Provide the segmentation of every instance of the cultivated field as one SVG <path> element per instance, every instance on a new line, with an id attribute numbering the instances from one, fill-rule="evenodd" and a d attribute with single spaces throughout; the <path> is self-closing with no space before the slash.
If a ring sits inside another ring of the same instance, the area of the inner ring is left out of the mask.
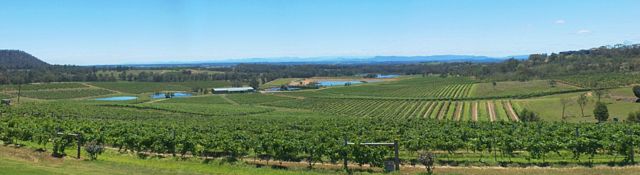
<path id="1" fill-rule="evenodd" d="M 422 77 L 416 76 L 395 81 L 277 93 L 221 94 L 196 94 L 192 98 L 152 99 L 147 96 L 156 91 L 188 91 L 193 87 L 223 86 L 226 82 L 180 83 L 145 83 L 119 82 L 60 85 L 28 85 L 50 87 L 40 90 L 23 90 L 23 95 L 30 98 L 47 99 L 20 103 L 10 108 L 0 108 L 0 141 L 10 147 L 0 147 L 6 150 L 16 145 L 27 146 L 20 149 L 43 149 L 53 153 L 52 145 L 68 144 L 67 154 L 72 154 L 73 142 L 62 142 L 62 137 L 48 133 L 82 133 L 86 139 L 100 139 L 109 149 L 94 162 L 65 161 L 54 167 L 24 160 L 18 156 L 0 157 L 0 162 L 25 169 L 9 168 L 10 172 L 45 173 L 63 167 L 80 172 L 95 168 L 98 175 L 105 169 L 120 167 L 127 169 L 142 166 L 138 171 L 162 174 L 203 174 L 236 170 L 240 174 L 258 173 L 287 174 L 329 174 L 342 173 L 340 161 L 348 158 L 350 169 L 370 173 L 381 173 L 381 163 L 393 156 L 393 150 L 385 147 L 343 146 L 344 138 L 351 142 L 389 142 L 397 139 L 400 144 L 399 150 L 403 173 L 415 173 L 425 170 L 417 165 L 418 152 L 428 150 L 437 154 L 437 174 L 490 174 L 498 171 L 515 174 L 540 174 L 551 173 L 566 174 L 588 172 L 599 174 L 619 172 L 608 166 L 629 165 L 629 151 L 636 152 L 638 146 L 624 147 L 619 145 L 634 145 L 634 138 L 640 138 L 638 125 L 615 122 L 594 125 L 593 108 L 596 97 L 587 89 L 559 83 L 552 89 L 546 80 L 523 82 L 498 82 L 494 91 L 492 84 L 476 83 L 472 78 L 456 77 Z M 634 98 L 629 87 L 609 89 L 600 100 L 608 105 L 611 117 L 623 120 L 629 112 L 640 110 L 640 105 L 628 100 Z M 113 96 L 133 94 L 140 99 L 128 101 L 94 101 L 94 96 Z M 537 113 L 544 122 L 535 123 L 523 122 L 519 112 L 526 108 Z M 578 96 L 586 93 L 588 100 L 584 109 L 586 117 L 582 117 L 576 102 Z M 561 114 L 560 99 L 574 102 L 566 105 L 564 119 Z M 60 161 L 54 158 L 48 159 L 37 153 L 29 153 L 45 162 Z M 124 169 L 105 174 L 125 174 L 138 172 Z M 549 166 L 555 169 L 536 169 Z M 530 92 L 539 93 L 532 98 Z"/>
<path id="2" fill-rule="evenodd" d="M 355 85 L 347 87 L 336 87 L 318 91 L 321 93 L 337 97 L 359 97 L 408 98 L 441 99 L 455 99 L 467 97 L 473 84 L 472 80 L 468 78 L 460 77 L 443 78 L 439 77 L 412 77 L 396 81 L 392 81 L 375 83 L 368 83 L 360 85 Z"/>
<path id="3" fill-rule="evenodd" d="M 222 87 L 226 87 L 230 86 L 230 82 L 222 81 L 205 81 L 203 82 L 186 82 L 168 83 L 146 82 L 100 82 L 90 83 L 91 85 L 110 90 L 126 93 L 130 93 L 135 94 L 156 92 L 169 91 L 191 91 L 195 88 L 205 88 Z"/>

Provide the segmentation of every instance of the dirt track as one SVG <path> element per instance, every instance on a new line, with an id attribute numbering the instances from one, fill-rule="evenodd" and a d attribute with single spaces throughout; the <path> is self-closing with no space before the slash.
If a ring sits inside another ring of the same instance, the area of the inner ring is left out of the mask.
<path id="1" fill-rule="evenodd" d="M 461 115 L 462 115 L 462 111 L 464 103 L 465 102 L 456 102 L 456 107 L 454 119 L 456 121 L 460 121 Z"/>
<path id="2" fill-rule="evenodd" d="M 519 117 L 515 111 L 514 110 L 512 106 L 511 101 L 507 101 L 509 102 L 503 102 L 503 104 L 504 104 L 508 114 L 509 114 L 510 117 L 512 121 L 520 121 L 519 118 Z"/>
<path id="3" fill-rule="evenodd" d="M 472 108 L 472 121 L 478 121 L 478 102 L 474 102 Z"/>
<path id="4" fill-rule="evenodd" d="M 496 120 L 496 116 L 494 103 L 490 101 L 487 101 L 487 108 L 489 115 L 490 118 L 489 118 L 491 122 L 497 121 Z"/>

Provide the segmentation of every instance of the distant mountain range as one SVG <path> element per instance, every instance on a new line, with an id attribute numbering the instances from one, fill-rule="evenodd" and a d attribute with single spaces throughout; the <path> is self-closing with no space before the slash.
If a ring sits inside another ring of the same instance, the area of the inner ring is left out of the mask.
<path id="1" fill-rule="evenodd" d="M 529 55 L 523 55 L 504 57 L 492 57 L 468 55 L 434 55 L 432 56 L 384 56 L 362 57 L 307 57 L 303 58 L 297 57 L 258 58 L 250 58 L 234 59 L 210 61 L 178 62 L 168 62 L 144 64 L 125 64 L 131 66 L 139 66 L 143 67 L 147 66 L 151 67 L 164 66 L 191 66 L 198 65 L 202 66 L 231 65 L 245 63 L 283 64 L 371 64 L 394 63 L 415 63 L 438 62 L 463 62 L 486 63 L 503 61 L 510 58 L 521 59 L 527 59 Z"/>
<path id="2" fill-rule="evenodd" d="M 137 67 L 164 67 L 205 66 L 227 66 L 244 63 L 283 64 L 373 64 L 396 63 L 416 63 L 439 62 L 473 62 L 478 63 L 499 62 L 509 58 L 522 59 L 527 59 L 528 55 L 504 57 L 494 57 L 465 55 L 435 55 L 431 56 L 384 56 L 362 57 L 308 57 L 304 58 L 294 57 L 262 58 L 251 58 L 233 59 L 210 61 L 176 62 L 149 63 L 133 64 L 118 64 Z M 49 66 L 49 64 L 37 58 L 26 52 L 18 50 L 0 50 L 0 67 L 11 69 L 25 69 L 43 67 Z M 100 66 L 118 66 L 116 65 L 97 65 Z"/>

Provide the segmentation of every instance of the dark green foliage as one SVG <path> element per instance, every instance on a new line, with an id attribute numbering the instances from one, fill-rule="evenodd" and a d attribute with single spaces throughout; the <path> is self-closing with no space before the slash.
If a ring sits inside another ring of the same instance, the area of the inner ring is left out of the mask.
<path id="1" fill-rule="evenodd" d="M 519 113 L 520 120 L 524 122 L 534 122 L 541 121 L 541 120 L 537 113 L 536 113 L 525 108 Z"/>
<path id="2" fill-rule="evenodd" d="M 549 80 L 548 82 L 549 86 L 553 88 L 554 86 L 555 88 L 557 84 L 556 80 Z"/>
<path id="3" fill-rule="evenodd" d="M 253 78 L 249 83 L 250 87 L 251 87 L 256 90 L 259 89 L 260 85 L 260 82 L 255 78 Z"/>
<path id="4" fill-rule="evenodd" d="M 345 138 L 354 143 L 365 142 L 384 142 L 396 139 L 400 140 L 400 151 L 411 154 L 422 151 L 440 151 L 442 155 L 451 155 L 467 149 L 475 151 L 481 155 L 489 153 L 499 157 L 530 155 L 529 159 L 544 159 L 545 154 L 563 151 L 571 151 L 577 158 L 581 155 L 595 155 L 600 150 L 613 154 L 627 156 L 631 162 L 631 150 L 637 147 L 640 125 L 623 125 L 612 123 L 603 123 L 599 125 L 584 123 L 575 124 L 571 123 L 481 122 L 448 122 L 420 119 L 411 119 L 340 117 L 312 117 L 310 113 L 299 113 L 305 117 L 276 115 L 267 116 L 225 117 L 205 117 L 189 115 L 176 116 L 160 113 L 154 114 L 129 112 L 129 116 L 123 115 L 107 117 L 103 111 L 95 111 L 95 115 L 73 115 L 73 110 L 58 107 L 41 110 L 31 106 L 28 110 L 16 109 L 9 112 L 5 111 L 0 119 L 0 140 L 14 140 L 6 144 L 12 144 L 18 142 L 36 142 L 37 135 L 57 132 L 70 133 L 78 133 L 88 140 L 104 139 L 104 144 L 125 151 L 146 152 L 168 154 L 173 153 L 188 154 L 198 157 L 227 157 L 233 159 L 242 158 L 253 152 L 258 153 L 257 157 L 272 159 L 279 161 L 308 161 L 312 164 L 319 160 L 328 160 L 338 162 L 345 158 L 352 162 L 378 166 L 392 154 L 392 149 L 386 147 L 342 146 Z M 54 152 L 63 155 L 63 149 L 75 147 L 75 140 L 71 137 L 57 136 L 53 138 Z M 78 111 L 87 112 L 92 107 L 82 106 Z M 622 145 L 627 147 L 611 147 L 606 145 Z M 620 162 L 624 160 L 611 158 L 612 161 Z M 579 129 L 579 134 L 574 133 L 575 128 Z M 69 117 L 57 117 L 63 114 Z M 425 132 L 425 128 L 429 128 L 429 132 Z"/>
<path id="5" fill-rule="evenodd" d="M 17 50 L 0 50 L 0 67 L 6 69 L 22 69 L 41 68 L 49 66 L 49 64 L 23 51 Z"/>
<path id="6" fill-rule="evenodd" d="M 640 98 L 640 86 L 636 85 L 637 86 L 633 86 L 632 90 L 634 94 L 637 98 Z"/>
<path id="7" fill-rule="evenodd" d="M 637 112 L 632 112 L 628 114 L 628 116 L 626 120 L 626 122 L 636 123 L 640 123 L 640 111 L 635 111 Z"/>
<path id="8" fill-rule="evenodd" d="M 608 120 L 609 116 L 608 110 L 606 105 L 605 104 L 601 102 L 597 102 L 595 108 L 593 112 L 595 117 L 598 121 L 599 122 L 603 122 Z"/>

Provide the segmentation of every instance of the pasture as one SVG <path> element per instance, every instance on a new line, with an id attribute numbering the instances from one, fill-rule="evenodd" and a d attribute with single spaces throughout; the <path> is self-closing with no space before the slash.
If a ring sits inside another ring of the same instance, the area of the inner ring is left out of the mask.
<path id="1" fill-rule="evenodd" d="M 48 100 L 57 99 L 68 99 L 79 98 L 99 96 L 111 94 L 114 92 L 108 90 L 102 89 L 86 88 L 81 89 L 75 89 L 55 90 L 41 91 L 37 90 L 29 91 L 22 91 L 21 93 L 23 97 L 38 99 L 44 99 Z"/>
<path id="2" fill-rule="evenodd" d="M 571 93 L 524 100 L 515 100 L 514 102 L 525 108 L 538 112 L 544 121 L 563 121 L 562 114 L 562 106 L 561 99 L 565 99 L 567 102 L 565 106 L 565 121 L 572 122 L 595 122 L 596 120 L 593 116 L 593 112 L 595 104 L 598 100 L 593 94 L 592 92 L 580 92 L 578 93 Z M 610 119 L 616 118 L 621 121 L 625 120 L 630 112 L 640 111 L 640 103 L 635 103 L 633 94 L 630 87 L 625 87 L 608 90 L 608 93 L 601 97 L 601 101 L 607 105 L 609 111 Z M 588 100 L 582 111 L 577 102 L 577 98 L 583 93 L 587 94 Z M 584 118 L 582 115 L 584 110 Z"/>
<path id="3" fill-rule="evenodd" d="M 36 84 L 15 85 L 0 85 L 0 91 L 16 91 L 19 89 L 27 91 L 34 90 L 42 90 L 63 89 L 84 88 L 85 88 L 89 87 L 82 83 L 34 83 Z"/>
<path id="4" fill-rule="evenodd" d="M 549 80 L 533 80 L 524 82 L 516 81 L 512 81 L 496 82 L 495 87 L 492 82 L 474 84 L 470 91 L 470 97 L 512 97 L 523 96 L 533 94 L 539 94 L 568 91 L 580 89 L 577 87 L 558 82 L 553 85 L 550 84 Z"/>
<path id="5" fill-rule="evenodd" d="M 260 85 L 260 88 L 263 89 L 278 87 L 280 87 L 283 85 L 287 85 L 292 82 L 295 81 L 302 80 L 299 78 L 278 78 L 278 79 L 264 83 L 265 84 Z"/>

